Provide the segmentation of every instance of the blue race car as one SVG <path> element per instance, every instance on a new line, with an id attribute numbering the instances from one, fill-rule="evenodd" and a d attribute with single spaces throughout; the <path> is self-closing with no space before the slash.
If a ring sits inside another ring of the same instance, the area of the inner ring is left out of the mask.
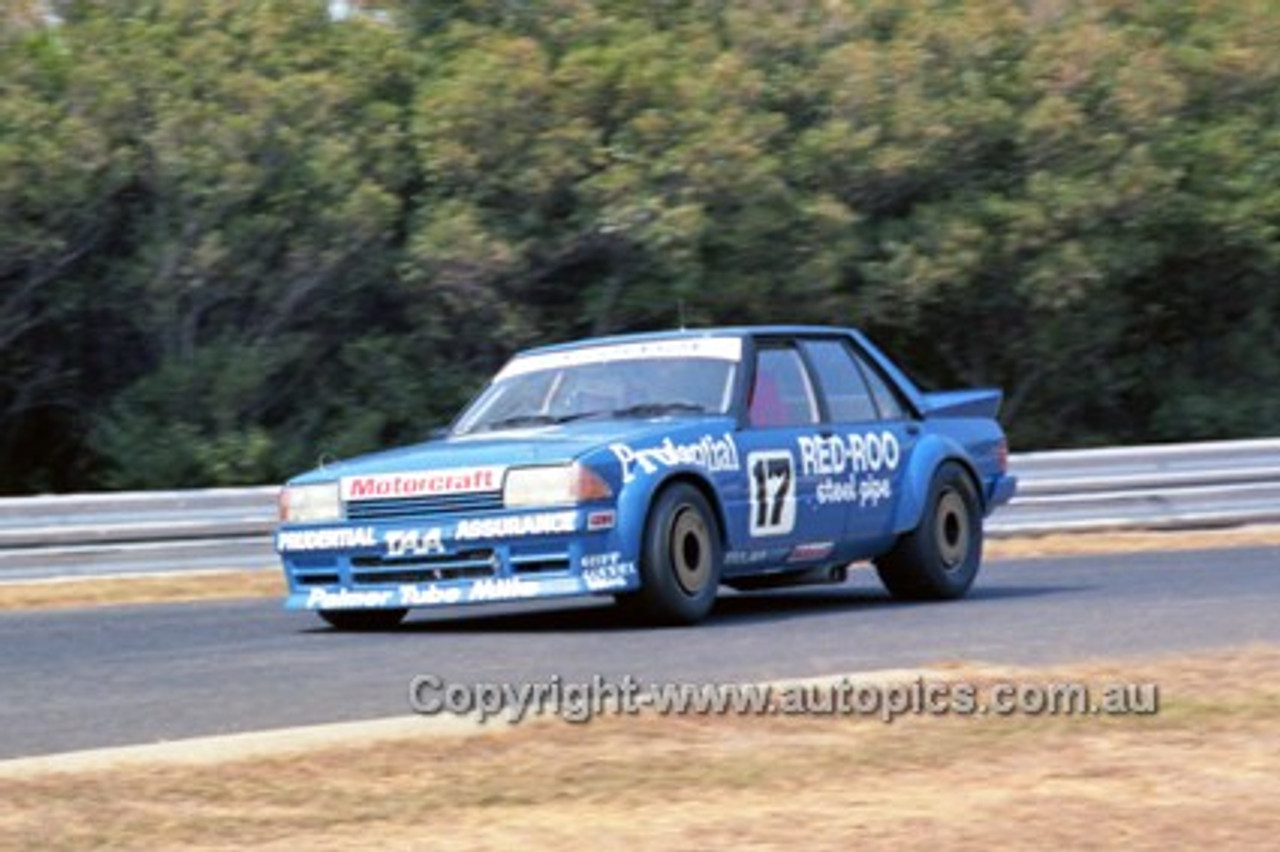
<path id="1" fill-rule="evenodd" d="M 287 608 L 312 610 L 341 630 L 394 627 L 411 608 L 609 594 L 626 612 L 656 623 L 691 624 L 708 615 L 721 585 L 744 590 L 844 580 L 849 563 L 870 559 L 892 595 L 914 599 L 950 599 L 965 595 L 980 567 L 984 516 L 1014 494 L 1004 434 L 996 419 L 1002 393 L 992 389 L 924 393 L 858 331 L 818 327 L 764 327 L 715 329 L 610 337 L 530 350 L 513 357 L 438 440 L 322 467 L 291 480 L 281 491 L 281 524 L 275 538 L 289 587 Z"/>

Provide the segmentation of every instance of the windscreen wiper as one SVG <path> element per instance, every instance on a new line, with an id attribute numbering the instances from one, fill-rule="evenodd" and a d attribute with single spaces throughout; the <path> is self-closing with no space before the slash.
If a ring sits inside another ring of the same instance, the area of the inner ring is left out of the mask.
<path id="1" fill-rule="evenodd" d="M 615 410 L 611 413 L 617 417 L 651 417 L 679 413 L 703 413 L 707 410 L 700 404 L 683 401 L 673 401 L 669 402 L 653 402 L 638 404 Z"/>
<path id="2" fill-rule="evenodd" d="M 528 426 L 557 425 L 572 421 L 594 416 L 605 416 L 608 412 L 588 411 L 561 415 L 539 414 L 527 414 L 515 415 L 484 424 L 477 431 L 493 431 L 506 428 L 512 428 Z"/>

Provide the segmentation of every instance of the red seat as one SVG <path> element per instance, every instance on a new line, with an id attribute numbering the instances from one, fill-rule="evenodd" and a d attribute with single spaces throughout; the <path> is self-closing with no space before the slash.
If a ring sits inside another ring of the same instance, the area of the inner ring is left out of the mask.
<path id="1" fill-rule="evenodd" d="M 764 427 L 787 425 L 786 407 L 778 388 L 778 383 L 775 377 L 764 371 L 758 371 L 752 391 L 749 408 L 749 420 L 753 426 Z"/>

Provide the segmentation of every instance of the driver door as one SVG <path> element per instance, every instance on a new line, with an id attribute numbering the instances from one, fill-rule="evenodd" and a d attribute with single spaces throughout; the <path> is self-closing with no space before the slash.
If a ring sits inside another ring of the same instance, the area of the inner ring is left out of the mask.
<path id="1" fill-rule="evenodd" d="M 800 564 L 822 558 L 839 540 L 845 527 L 845 507 L 820 503 L 816 498 L 817 475 L 802 464 L 800 446 L 818 435 L 821 418 L 817 389 L 798 348 L 792 341 L 761 341 L 756 347 L 753 383 L 748 401 L 747 425 L 738 435 L 745 474 L 745 512 L 738 513 L 740 527 L 732 538 L 748 552 L 759 555 L 767 552 L 772 563 L 780 557 Z"/>

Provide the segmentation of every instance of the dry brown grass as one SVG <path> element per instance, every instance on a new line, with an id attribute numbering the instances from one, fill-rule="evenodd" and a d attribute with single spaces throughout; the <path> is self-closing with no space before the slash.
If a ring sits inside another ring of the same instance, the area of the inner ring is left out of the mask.
<path id="1" fill-rule="evenodd" d="M 91 579 L 76 579 L 41 582 L 0 584 L 0 610 L 81 607 L 283 596 L 287 590 L 280 570 L 259 570 Z"/>
<path id="2" fill-rule="evenodd" d="M 0 610 L 78 607 L 282 596 L 285 592 L 284 580 L 277 569 L 253 571 L 231 571 L 189 575 L 143 576 L 30 583 L 0 584 Z M 1280 526 L 1259 526 L 1239 529 L 1167 532 L 1124 532 L 1101 534 L 1067 534 L 986 541 L 986 556 L 990 559 L 1012 559 L 1133 552 L 1268 546 L 1280 546 Z"/>
<path id="3" fill-rule="evenodd" d="M 1280 546 L 1280 525 L 1259 525 L 1250 527 L 1196 530 L 1094 533 L 1073 533 L 1003 539 L 987 539 L 984 549 L 986 557 L 996 559 L 1014 559 L 1119 553 L 1200 550 Z"/>
<path id="4" fill-rule="evenodd" d="M 1079 666 L 1034 673 L 1035 680 L 1156 681 L 1161 685 L 1161 711 L 1157 716 L 1121 718 L 909 718 L 890 724 L 850 718 L 613 718 L 578 726 L 553 721 L 462 737 L 422 737 L 325 749 L 291 757 L 232 761 L 216 766 L 174 766 L 48 775 L 0 782 L 0 833 L 14 848 L 387 849 L 617 848 L 622 849 L 798 848 L 985 849 L 1002 847 L 1274 849 L 1280 824 L 1280 683 L 1280 648 L 1259 648 L 1185 660 Z M 982 671 L 957 669 L 967 680 Z"/>

